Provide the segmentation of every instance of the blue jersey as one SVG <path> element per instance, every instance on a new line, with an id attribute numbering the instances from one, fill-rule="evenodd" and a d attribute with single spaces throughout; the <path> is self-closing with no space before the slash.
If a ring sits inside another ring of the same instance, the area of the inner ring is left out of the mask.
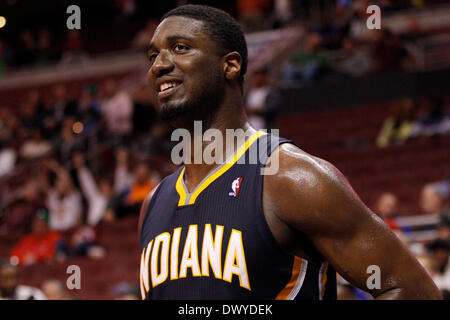
<path id="1" fill-rule="evenodd" d="M 264 168 L 267 158 L 280 143 L 293 143 L 258 131 L 227 161 L 208 174 L 193 191 L 189 192 L 184 183 L 184 166 L 164 179 L 155 192 L 145 212 L 141 233 L 141 249 L 140 286 L 143 299 L 206 299 L 210 300 L 233 299 L 336 299 L 336 274 L 327 262 L 307 260 L 287 253 L 281 249 L 271 232 L 264 216 L 262 202 L 264 176 L 261 173 Z"/>

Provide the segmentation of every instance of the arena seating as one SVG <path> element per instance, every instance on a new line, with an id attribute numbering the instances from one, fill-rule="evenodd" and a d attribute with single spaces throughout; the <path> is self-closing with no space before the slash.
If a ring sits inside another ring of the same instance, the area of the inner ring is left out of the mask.
<path id="1" fill-rule="evenodd" d="M 117 221 L 100 226 L 100 237 L 99 242 L 107 250 L 107 257 L 101 260 L 94 260 L 86 258 L 72 258 L 63 262 L 44 263 L 20 267 L 21 283 L 37 287 L 40 287 L 45 280 L 52 279 L 59 279 L 65 283 L 70 274 L 66 273 L 68 265 L 76 265 L 80 267 L 81 271 L 81 290 L 74 289 L 70 293 L 74 298 L 83 300 L 90 299 L 112 299 L 117 297 L 112 294 L 112 288 L 116 285 L 122 282 L 126 282 L 138 286 L 139 272 L 139 248 L 137 236 L 137 216 L 132 216 Z M 0 256 L 6 256 L 21 235 L 10 235 L 0 240 Z"/>
<path id="2" fill-rule="evenodd" d="M 292 114 L 280 116 L 279 120 L 280 134 L 293 140 L 306 151 L 331 162 L 344 173 L 356 191 L 367 205 L 372 206 L 379 195 L 383 192 L 392 192 L 398 195 L 400 203 L 400 213 L 406 215 L 419 214 L 418 198 L 421 187 L 426 183 L 444 179 L 450 176 L 450 136 L 444 136 L 433 138 L 420 138 L 416 140 L 408 141 L 402 145 L 394 145 L 380 149 L 375 144 L 375 140 L 384 120 L 389 114 L 389 106 L 386 104 L 315 111 L 303 114 Z"/>

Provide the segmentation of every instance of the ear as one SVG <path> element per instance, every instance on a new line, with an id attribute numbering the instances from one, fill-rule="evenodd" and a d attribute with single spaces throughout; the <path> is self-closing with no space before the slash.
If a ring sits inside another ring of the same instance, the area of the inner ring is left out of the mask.
<path id="1" fill-rule="evenodd" d="M 242 59 L 241 55 L 237 52 L 234 51 L 227 54 L 222 58 L 223 60 L 223 71 L 226 79 L 229 80 L 234 80 L 238 78 L 240 74 L 241 69 Z"/>

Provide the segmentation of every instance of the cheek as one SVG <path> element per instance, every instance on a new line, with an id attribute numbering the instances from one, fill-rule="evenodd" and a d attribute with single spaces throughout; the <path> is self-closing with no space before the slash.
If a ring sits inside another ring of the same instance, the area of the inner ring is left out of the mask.
<path id="1" fill-rule="evenodd" d="M 223 85 L 224 80 L 220 71 L 218 67 L 212 67 L 212 66 L 206 70 L 204 69 L 198 72 L 195 76 L 191 78 L 188 85 L 190 89 L 191 89 L 197 93 L 202 94 L 202 92 L 214 90 L 219 87 Z"/>

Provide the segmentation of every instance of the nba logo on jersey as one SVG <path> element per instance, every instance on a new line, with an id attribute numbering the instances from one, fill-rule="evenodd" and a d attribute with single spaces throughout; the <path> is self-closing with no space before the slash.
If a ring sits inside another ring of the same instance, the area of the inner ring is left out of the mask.
<path id="1" fill-rule="evenodd" d="M 237 197 L 241 182 L 242 182 L 242 177 L 238 177 L 232 182 L 231 187 L 231 191 L 229 192 L 229 196 Z"/>

